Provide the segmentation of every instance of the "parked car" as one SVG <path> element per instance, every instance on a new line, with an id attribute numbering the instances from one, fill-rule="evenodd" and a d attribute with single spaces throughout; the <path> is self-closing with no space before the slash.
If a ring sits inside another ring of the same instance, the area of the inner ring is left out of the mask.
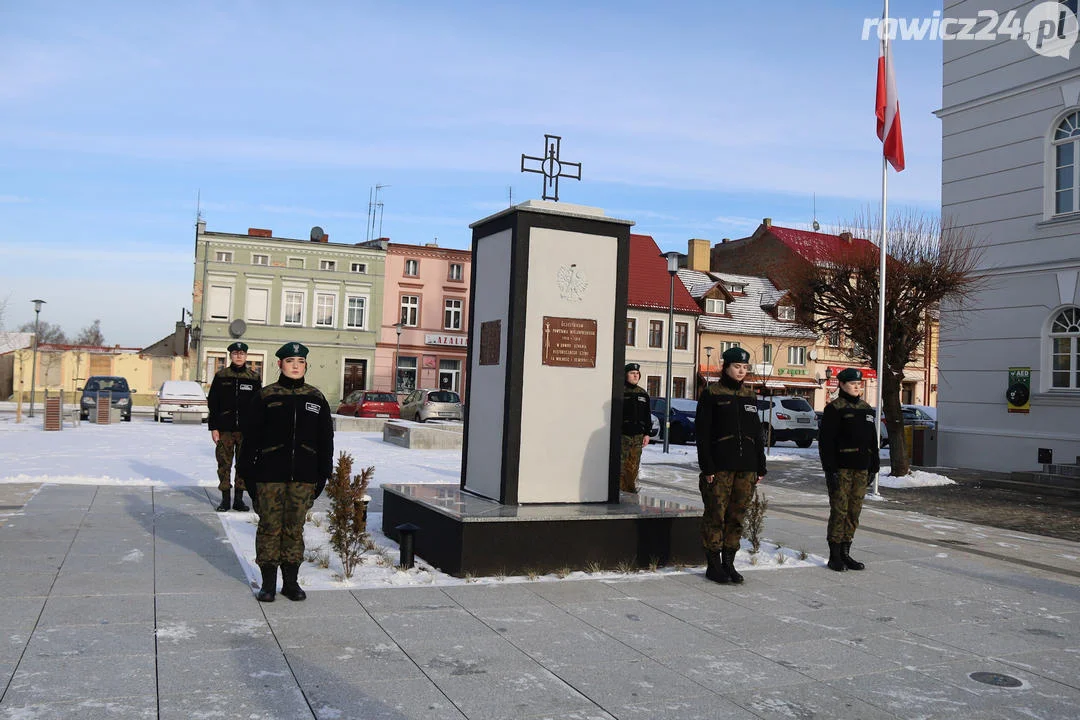
<path id="1" fill-rule="evenodd" d="M 462 403 L 458 393 L 446 390 L 430 389 L 419 389 L 411 392 L 401 403 L 400 415 L 403 419 L 424 422 L 430 419 L 451 420 L 463 420 L 464 415 Z"/>
<path id="2" fill-rule="evenodd" d="M 683 398 L 674 398 L 671 404 L 671 427 L 670 444 L 693 444 L 696 440 L 696 417 L 697 401 Z M 659 421 L 659 429 L 657 438 L 662 440 L 664 436 L 664 417 L 666 410 L 666 398 L 650 398 L 650 409 L 652 413 Z"/>
<path id="3" fill-rule="evenodd" d="M 905 426 L 920 427 L 931 429 L 936 429 L 937 424 L 936 417 L 936 408 L 928 406 L 909 404 L 904 404 L 901 408 Z"/>
<path id="4" fill-rule="evenodd" d="M 126 378 L 117 376 L 92 376 L 87 379 L 84 387 L 77 389 L 83 392 L 80 401 L 80 415 L 83 420 L 88 419 L 91 411 L 96 411 L 99 394 L 109 393 L 111 407 L 120 410 L 122 419 L 126 421 L 131 421 L 132 394 L 138 391 L 129 388 Z"/>
<path id="5" fill-rule="evenodd" d="M 773 444 L 779 441 L 794 440 L 799 448 L 809 448 L 818 436 L 818 418 L 813 408 L 805 398 L 793 396 L 771 396 L 756 399 L 765 439 Z"/>
<path id="6" fill-rule="evenodd" d="M 336 414 L 364 418 L 400 418 L 400 407 L 394 394 L 390 392 L 381 392 L 365 390 L 356 390 L 347 395 L 336 410 Z"/>
<path id="7" fill-rule="evenodd" d="M 209 411 L 206 394 L 200 384 L 193 381 L 170 380 L 163 383 L 155 399 L 154 416 L 154 421 L 174 420 L 174 413 L 195 413 L 199 414 L 201 422 L 207 422 Z"/>

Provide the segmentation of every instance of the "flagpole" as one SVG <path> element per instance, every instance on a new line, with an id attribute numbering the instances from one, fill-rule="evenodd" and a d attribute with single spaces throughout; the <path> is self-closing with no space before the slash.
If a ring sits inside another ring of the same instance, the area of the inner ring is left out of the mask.
<path id="1" fill-rule="evenodd" d="M 881 225 L 879 269 L 879 302 L 877 361 L 877 388 L 875 428 L 877 435 L 877 452 L 880 453 L 881 441 L 881 425 L 883 409 L 884 351 L 885 323 L 887 237 L 887 159 L 883 152 L 882 159 L 881 189 L 882 194 L 881 207 Z M 889 76 L 889 1 L 884 0 L 883 20 L 881 26 L 883 30 L 884 56 L 886 83 Z M 879 495 L 879 473 L 874 476 L 873 495 Z"/>

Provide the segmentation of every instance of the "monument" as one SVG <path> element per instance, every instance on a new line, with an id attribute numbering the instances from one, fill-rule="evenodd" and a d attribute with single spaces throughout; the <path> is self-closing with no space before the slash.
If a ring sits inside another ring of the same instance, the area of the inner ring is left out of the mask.
<path id="1" fill-rule="evenodd" d="M 383 532 L 397 540 L 397 526 L 409 523 L 420 528 L 414 533 L 415 553 L 449 574 L 495 574 L 700 561 L 700 507 L 671 492 L 619 496 L 620 438 L 630 232 L 632 221 L 610 218 L 600 209 L 545 201 L 527 201 L 472 224 L 473 236 L 462 473 L 459 485 L 384 484 Z M 575 165 L 580 178 L 580 165 L 558 161 L 557 136 L 547 136 L 548 153 L 541 171 L 555 198 L 562 166 Z"/>

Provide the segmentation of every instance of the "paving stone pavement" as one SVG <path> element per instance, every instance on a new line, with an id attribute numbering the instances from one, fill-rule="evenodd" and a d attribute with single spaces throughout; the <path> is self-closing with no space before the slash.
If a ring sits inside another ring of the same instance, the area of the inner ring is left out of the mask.
<path id="1" fill-rule="evenodd" d="M 853 552 L 867 563 L 867 571 L 839 574 L 818 568 L 747 570 L 744 586 L 711 584 L 698 570 L 661 576 L 645 574 L 627 579 L 310 592 L 306 602 L 256 603 L 205 490 L 45 485 L 33 496 L 24 488 L 0 487 L 0 505 L 26 507 L 0 520 L 0 718 L 428 719 L 837 718 L 1080 718 L 1080 544 L 868 506 Z M 825 505 L 811 493 L 765 486 L 771 503 L 765 535 L 785 546 L 823 555 Z M 971 680 L 974 672 L 986 672 L 993 685 Z"/>

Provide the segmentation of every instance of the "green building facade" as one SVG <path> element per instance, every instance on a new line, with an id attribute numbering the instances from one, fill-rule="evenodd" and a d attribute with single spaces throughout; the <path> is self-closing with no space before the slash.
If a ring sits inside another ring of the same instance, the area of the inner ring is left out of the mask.
<path id="1" fill-rule="evenodd" d="M 199 222 L 196 231 L 191 342 L 197 360 L 192 367 L 193 379 L 208 386 L 214 374 L 228 362 L 227 346 L 238 339 L 249 346 L 249 364 L 262 374 L 264 385 L 278 379 L 275 352 L 285 342 L 298 341 L 310 347 L 307 381 L 321 390 L 333 408 L 348 391 L 373 388 L 376 341 L 383 313 L 385 250 L 380 247 L 333 243 L 319 228 L 312 228 L 312 241 L 273 237 L 272 231 L 252 228 L 245 234 L 206 231 L 205 222 Z"/>

